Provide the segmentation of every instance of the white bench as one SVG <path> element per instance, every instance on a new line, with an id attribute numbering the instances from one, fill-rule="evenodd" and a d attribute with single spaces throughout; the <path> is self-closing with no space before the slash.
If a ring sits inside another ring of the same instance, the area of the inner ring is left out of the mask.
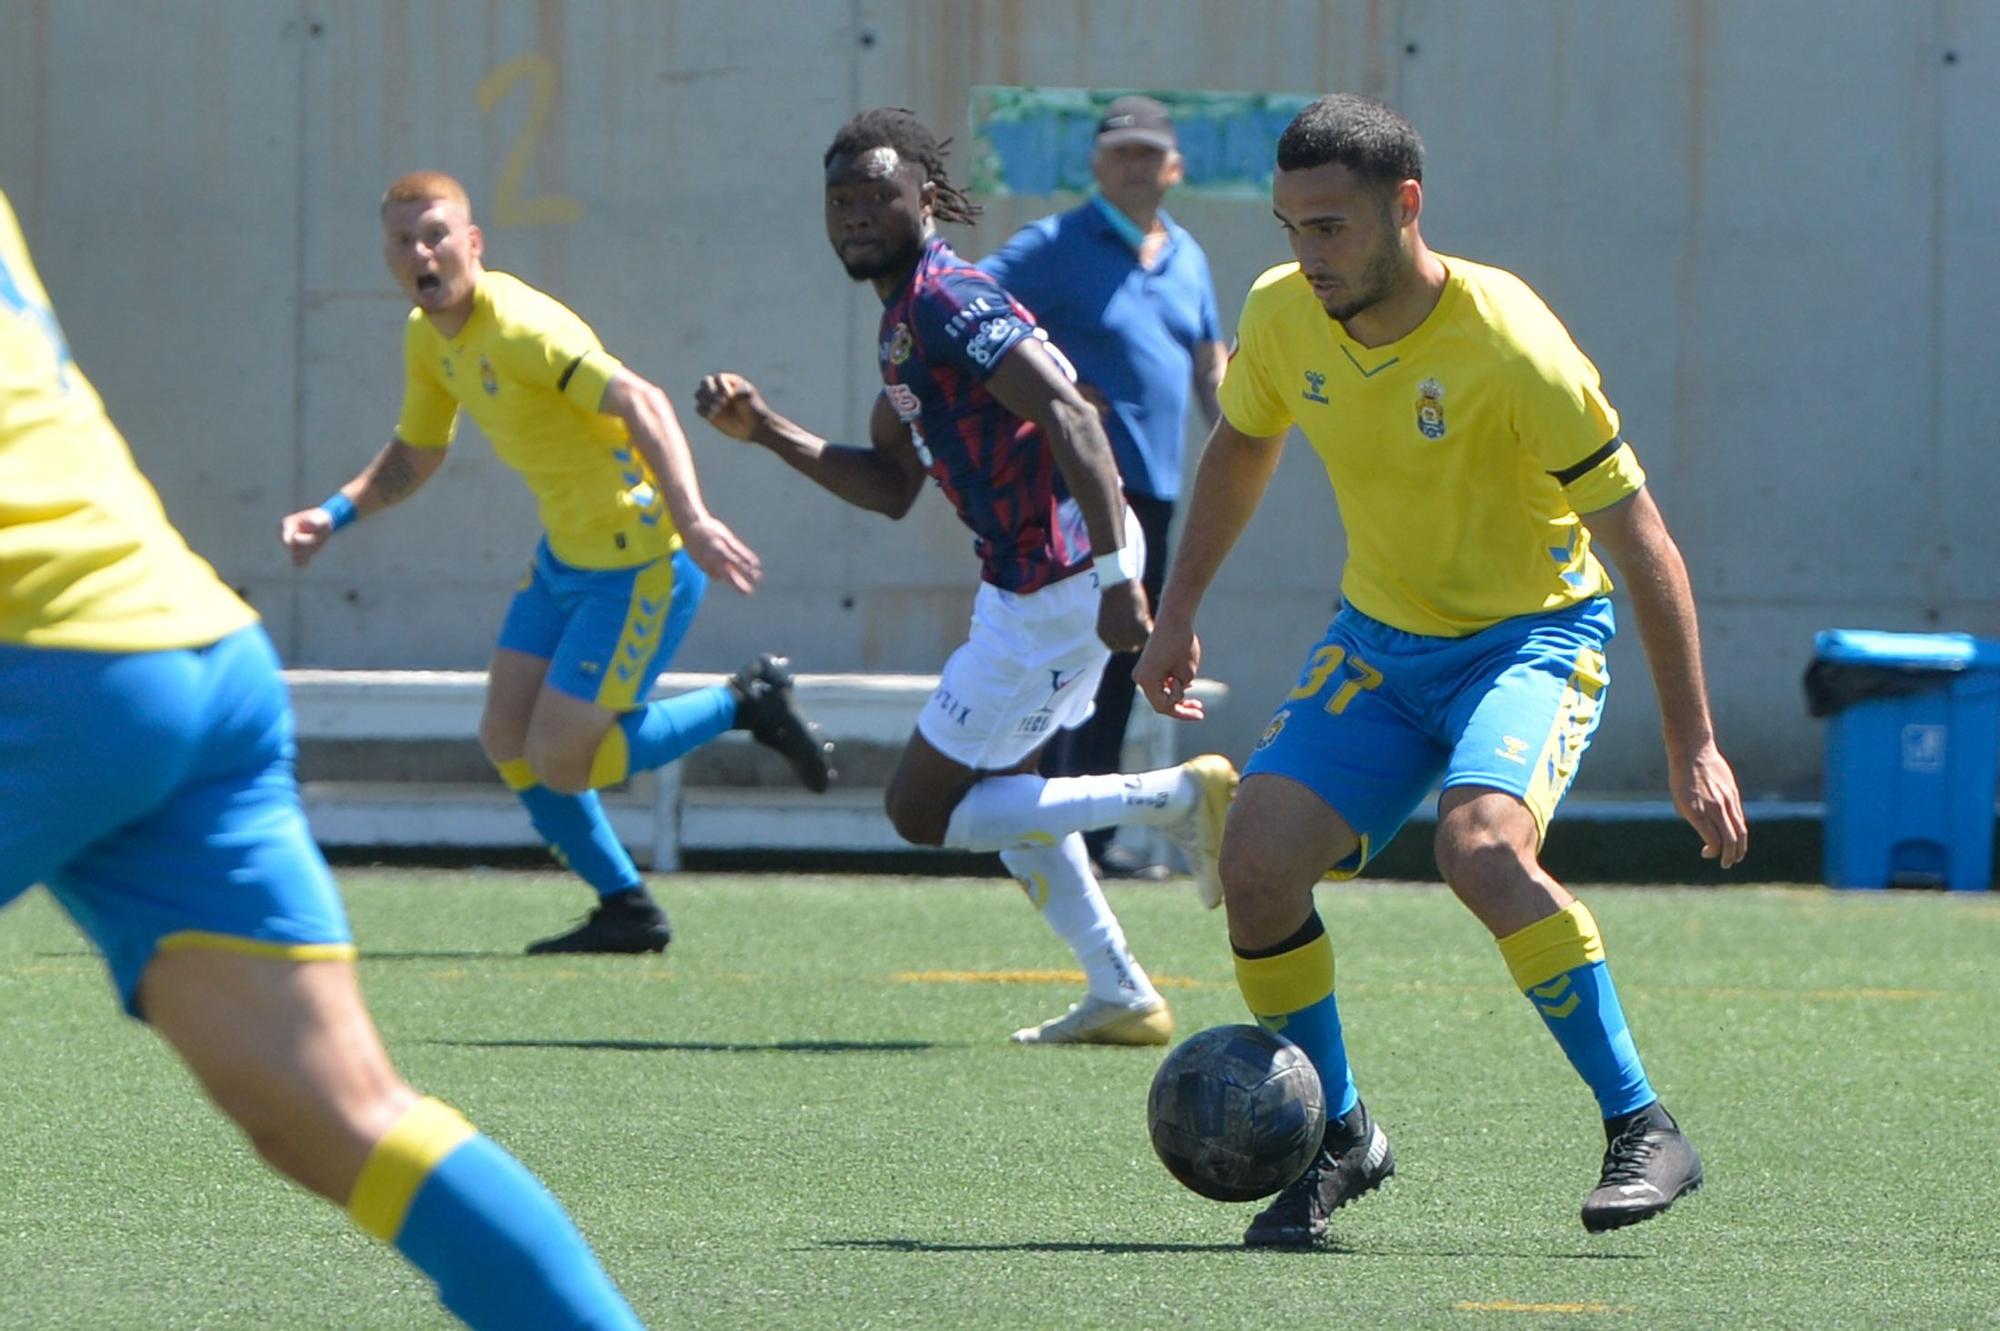
<path id="1" fill-rule="evenodd" d="M 682 849 L 890 851 L 907 849 L 882 810 L 880 788 L 841 786 L 820 796 L 792 787 L 688 787 L 683 782 L 680 762 L 634 779 L 622 793 L 607 793 L 603 801 L 614 830 L 637 861 L 666 872 L 679 868 Z M 309 781 L 302 788 L 307 815 L 321 845 L 352 847 L 436 846 L 516 848 L 541 845 L 524 811 L 496 777 L 487 785 L 378 781 Z M 475 741 L 486 686 L 481 671 L 288 670 L 284 672 L 302 741 Z M 938 682 L 934 674 L 800 674 L 793 685 L 801 708 L 834 742 L 901 746 Z M 1177 762 L 1175 724 L 1136 701 L 1124 751 L 1129 766 L 1160 767 Z M 672 672 L 661 675 L 651 697 L 665 697 L 725 682 L 724 674 Z M 1193 692 L 1213 708 L 1226 696 L 1226 686 L 1204 680 Z M 739 731 L 721 742 L 748 742 Z"/>

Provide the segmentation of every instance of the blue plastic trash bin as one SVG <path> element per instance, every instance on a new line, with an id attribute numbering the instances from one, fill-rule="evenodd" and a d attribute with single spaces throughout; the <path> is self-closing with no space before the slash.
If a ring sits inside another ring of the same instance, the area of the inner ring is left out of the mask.
<path id="1" fill-rule="evenodd" d="M 1960 634 L 1914 634 L 1858 630 L 1825 630 L 1815 637 L 1815 659 L 1806 679 L 1812 713 L 1829 717 L 1825 759 L 1825 878 L 1835 888 L 1881 888 L 1901 883 L 1940 884 L 1952 890 L 1986 890 L 1992 882 L 1997 749 L 2000 745 L 2000 643 Z"/>

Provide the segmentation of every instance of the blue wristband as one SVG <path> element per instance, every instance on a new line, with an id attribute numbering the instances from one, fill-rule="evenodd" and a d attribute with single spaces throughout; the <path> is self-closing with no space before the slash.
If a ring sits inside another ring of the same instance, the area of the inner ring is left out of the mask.
<path id="1" fill-rule="evenodd" d="M 337 531 L 354 522 L 359 516 L 354 502 L 343 493 L 337 492 L 319 506 L 331 517 L 333 530 Z"/>

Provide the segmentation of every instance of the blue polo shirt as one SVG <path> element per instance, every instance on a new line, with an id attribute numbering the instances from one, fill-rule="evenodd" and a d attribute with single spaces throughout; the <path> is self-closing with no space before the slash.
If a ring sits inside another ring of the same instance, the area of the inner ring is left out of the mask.
<path id="1" fill-rule="evenodd" d="M 1126 489 L 1167 502 L 1178 498 L 1195 346 L 1221 340 L 1217 303 L 1206 255 L 1192 237 L 1162 211 L 1168 241 L 1150 269 L 1141 266 L 1135 249 L 1107 214 L 1112 205 L 1094 196 L 1079 207 L 1029 223 L 978 265 L 1023 304 L 1075 366 L 1079 379 L 1097 387 L 1114 406 L 1106 427 Z"/>

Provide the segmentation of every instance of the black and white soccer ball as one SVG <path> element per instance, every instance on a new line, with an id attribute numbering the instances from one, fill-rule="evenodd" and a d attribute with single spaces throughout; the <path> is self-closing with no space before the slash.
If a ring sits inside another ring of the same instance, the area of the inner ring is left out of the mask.
<path id="1" fill-rule="evenodd" d="M 1257 1025 L 1241 1024 L 1206 1029 L 1181 1042 L 1158 1067 L 1148 1098 L 1149 1129 L 1153 1146 L 1170 1173 L 1187 1188 L 1220 1201 L 1249 1201 L 1276 1193 L 1303 1173 L 1320 1146 L 1325 1124 L 1324 1094 L 1316 1070 L 1299 1046 Z"/>

